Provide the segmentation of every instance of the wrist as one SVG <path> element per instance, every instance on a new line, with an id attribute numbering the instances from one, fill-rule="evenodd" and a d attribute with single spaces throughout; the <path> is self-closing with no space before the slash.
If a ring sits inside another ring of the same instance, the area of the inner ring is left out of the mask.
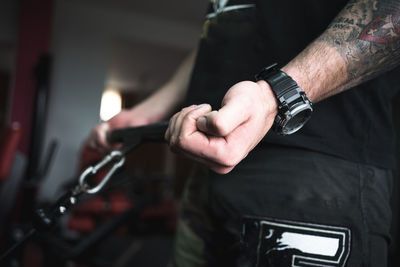
<path id="1" fill-rule="evenodd" d="M 270 117 L 275 118 L 278 112 L 278 102 L 274 93 L 271 87 L 267 82 L 263 80 L 260 80 L 256 82 L 260 88 L 263 93 L 265 97 L 265 101 L 267 110 L 267 116 Z"/>

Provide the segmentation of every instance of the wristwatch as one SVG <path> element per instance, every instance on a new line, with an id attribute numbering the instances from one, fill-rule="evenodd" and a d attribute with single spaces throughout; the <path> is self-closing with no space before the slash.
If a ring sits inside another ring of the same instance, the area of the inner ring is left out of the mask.
<path id="1" fill-rule="evenodd" d="M 278 113 L 274 121 L 272 129 L 277 133 L 283 135 L 289 135 L 301 129 L 310 118 L 313 110 L 311 101 L 307 98 L 305 93 L 290 76 L 277 68 L 277 64 L 275 63 L 262 69 L 255 77 L 257 81 L 264 80 L 270 85 L 278 101 Z"/>

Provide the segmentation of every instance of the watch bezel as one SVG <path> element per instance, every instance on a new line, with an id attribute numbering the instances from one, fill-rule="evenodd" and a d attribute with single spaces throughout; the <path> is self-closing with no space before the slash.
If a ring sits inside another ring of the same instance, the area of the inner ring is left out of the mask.
<path id="1" fill-rule="evenodd" d="M 307 122 L 311 117 L 312 116 L 307 116 L 303 121 L 296 126 L 294 127 L 288 128 L 288 124 L 301 113 L 305 112 L 305 111 L 309 110 L 309 114 L 313 112 L 313 110 L 312 106 L 308 101 L 302 102 L 303 101 L 296 103 L 283 113 L 278 113 L 278 114 L 275 119 L 275 131 L 280 134 L 283 135 L 289 135 L 294 133 L 301 129 Z"/>

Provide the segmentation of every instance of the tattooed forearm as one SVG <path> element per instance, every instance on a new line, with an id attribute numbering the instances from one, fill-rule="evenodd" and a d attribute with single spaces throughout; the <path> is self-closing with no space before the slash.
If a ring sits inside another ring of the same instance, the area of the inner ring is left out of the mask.
<path id="1" fill-rule="evenodd" d="M 330 46 L 336 49 L 345 61 L 347 70 L 347 82 L 343 85 L 346 89 L 376 76 L 396 66 L 400 63 L 400 0 L 351 0 L 330 25 L 327 30 L 320 37 L 317 41 L 326 42 Z"/>
<path id="2" fill-rule="evenodd" d="M 304 90 L 312 101 L 316 102 L 357 85 L 399 65 L 400 61 L 400 0 L 350 0 L 344 8 L 321 35 L 282 69 L 293 77 Z"/>

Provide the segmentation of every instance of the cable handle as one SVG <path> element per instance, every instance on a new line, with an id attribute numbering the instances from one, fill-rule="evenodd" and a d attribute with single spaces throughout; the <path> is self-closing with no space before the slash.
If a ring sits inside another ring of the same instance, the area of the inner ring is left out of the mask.
<path id="1" fill-rule="evenodd" d="M 85 193 L 94 194 L 100 191 L 106 184 L 117 170 L 122 167 L 125 161 L 125 155 L 133 149 L 145 142 L 164 142 L 164 136 L 165 132 L 168 127 L 168 122 L 163 122 L 137 127 L 130 127 L 111 131 L 107 136 L 107 139 L 111 142 L 122 142 L 122 149 L 112 151 L 94 166 L 90 166 L 82 172 L 79 178 L 79 185 Z M 103 179 L 96 185 L 90 186 L 86 179 L 97 174 L 99 170 L 110 167 L 111 167 Z"/>
<path id="2" fill-rule="evenodd" d="M 164 122 L 155 123 L 143 126 L 135 127 L 128 127 L 120 129 L 113 130 L 107 134 L 107 140 L 111 143 L 116 143 L 121 142 L 127 144 L 134 142 L 165 142 L 164 135 L 168 127 L 169 121 L 162 121 Z"/>

